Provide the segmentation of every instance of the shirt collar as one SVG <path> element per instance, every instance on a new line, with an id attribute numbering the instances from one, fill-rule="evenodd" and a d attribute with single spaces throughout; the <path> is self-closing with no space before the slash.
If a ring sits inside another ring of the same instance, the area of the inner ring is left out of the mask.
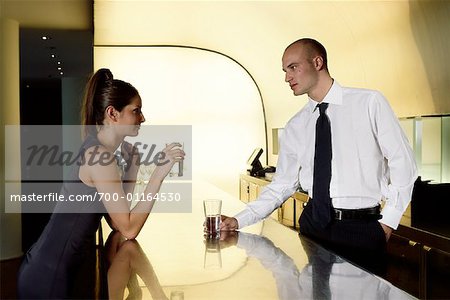
<path id="1" fill-rule="evenodd" d="M 338 105 L 341 105 L 343 101 L 342 98 L 342 88 L 336 80 L 333 80 L 333 83 L 330 89 L 324 98 L 322 102 Z M 308 105 L 311 113 L 314 112 L 317 106 L 318 102 L 308 97 L 309 101 Z"/>

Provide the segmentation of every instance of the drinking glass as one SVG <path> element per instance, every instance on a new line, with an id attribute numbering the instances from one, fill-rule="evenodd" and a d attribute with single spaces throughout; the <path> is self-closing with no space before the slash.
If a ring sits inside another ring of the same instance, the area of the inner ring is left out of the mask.
<path id="1" fill-rule="evenodd" d="M 182 160 L 173 166 L 169 173 L 169 177 L 177 176 L 178 177 L 182 177 L 184 168 L 183 160 Z M 177 146 L 182 150 L 184 150 L 184 142 L 175 142 L 178 143 L 182 146 Z M 166 147 L 172 143 L 165 143 Z M 176 146 L 175 148 L 177 148 Z"/>
<path id="2" fill-rule="evenodd" d="M 222 200 L 218 199 L 208 199 L 203 201 L 204 210 L 205 218 L 206 234 L 209 236 L 219 237 L 220 233 L 220 229 L 219 227 L 221 219 L 221 212 Z"/>

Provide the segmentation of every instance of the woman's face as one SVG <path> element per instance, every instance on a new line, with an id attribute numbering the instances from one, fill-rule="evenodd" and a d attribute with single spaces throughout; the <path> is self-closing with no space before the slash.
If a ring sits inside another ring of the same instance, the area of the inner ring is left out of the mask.
<path id="1" fill-rule="evenodd" d="M 130 103 L 123 108 L 119 113 L 116 124 L 119 125 L 123 125 L 123 128 L 120 130 L 124 130 L 125 135 L 136 136 L 138 133 L 141 123 L 145 122 L 145 118 L 141 110 L 142 106 L 142 102 L 140 96 L 138 95 L 131 99 Z"/>

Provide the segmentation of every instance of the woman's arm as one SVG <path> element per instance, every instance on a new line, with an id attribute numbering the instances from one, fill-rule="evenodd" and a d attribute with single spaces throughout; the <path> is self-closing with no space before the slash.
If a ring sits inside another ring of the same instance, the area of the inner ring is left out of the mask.
<path id="1" fill-rule="evenodd" d="M 118 227 L 113 222 L 110 216 L 108 215 L 110 214 L 105 214 L 104 216 L 107 223 L 113 231 L 118 231 Z"/>
<path id="2" fill-rule="evenodd" d="M 138 169 L 139 171 L 140 155 L 138 149 L 128 142 L 124 141 L 121 148 L 121 152 L 127 164 L 124 175 L 122 177 L 123 183 L 123 187 L 125 194 L 133 193 L 136 182 L 137 175 Z"/>
<path id="3" fill-rule="evenodd" d="M 87 164 L 81 168 L 86 167 L 89 181 L 95 186 L 99 194 L 104 196 L 102 201 L 111 219 L 112 223 L 122 235 L 128 239 L 134 239 L 140 231 L 154 205 L 154 201 L 139 201 L 132 211 L 129 210 L 129 201 L 127 201 L 127 195 L 124 190 L 121 179 L 114 160 L 109 163 L 98 163 L 91 165 Z M 145 199 L 153 199 L 152 196 L 158 193 L 164 179 L 172 167 L 175 163 L 184 159 L 184 154 L 183 150 L 176 148 L 179 144 L 173 143 L 166 147 L 163 151 L 165 153 L 164 164 L 157 166 L 148 183 L 144 192 Z M 110 153 L 105 147 L 100 147 L 97 151 L 93 152 L 86 151 L 86 155 L 95 155 L 93 161 L 100 161 L 101 157 L 106 157 Z M 116 199 L 116 201 L 111 200 Z"/>

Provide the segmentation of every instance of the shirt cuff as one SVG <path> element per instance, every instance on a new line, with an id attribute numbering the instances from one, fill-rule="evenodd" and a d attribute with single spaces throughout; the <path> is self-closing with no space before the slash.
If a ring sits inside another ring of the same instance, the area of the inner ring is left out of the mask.
<path id="1" fill-rule="evenodd" d="M 251 212 L 247 209 L 245 209 L 233 217 L 238 221 L 238 229 L 241 229 L 253 223 L 252 220 L 253 217 Z"/>
<path id="2" fill-rule="evenodd" d="M 403 212 L 398 210 L 391 206 L 385 205 L 381 213 L 383 217 L 378 221 L 396 230 L 403 214 Z"/>

